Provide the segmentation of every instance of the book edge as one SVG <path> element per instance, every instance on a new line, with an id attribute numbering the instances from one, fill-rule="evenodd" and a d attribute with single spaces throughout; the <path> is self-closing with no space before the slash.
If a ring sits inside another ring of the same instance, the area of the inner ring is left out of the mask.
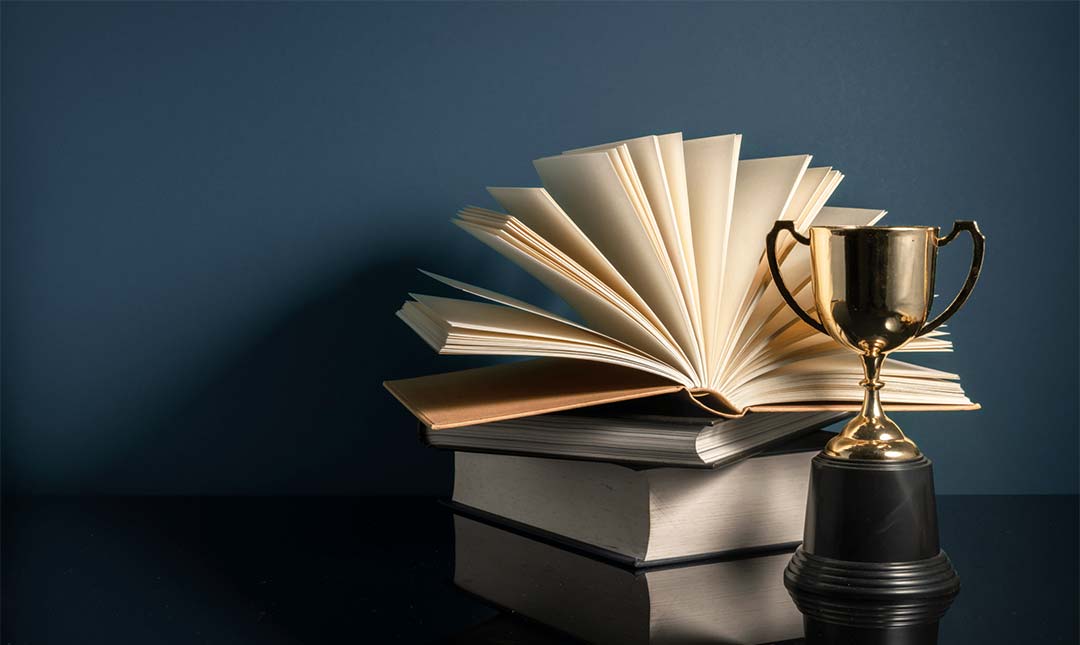
<path id="1" fill-rule="evenodd" d="M 746 459 L 759 458 L 804 452 L 816 452 L 821 450 L 827 442 L 835 434 L 822 429 L 838 422 L 851 415 L 843 415 L 836 418 L 811 425 L 712 463 L 669 463 L 637 461 L 624 459 L 611 459 L 595 458 L 576 455 L 556 455 L 509 450 L 483 449 L 432 445 L 427 434 L 433 430 L 420 423 L 417 429 L 421 444 L 432 449 L 451 453 L 458 452 L 568 461 L 580 461 L 596 463 L 610 464 L 640 471 L 662 468 L 683 468 L 697 470 L 715 470 L 733 465 Z M 784 444 L 798 440 L 816 433 L 822 433 L 820 446 L 814 447 L 782 449 Z"/>
<path id="2" fill-rule="evenodd" d="M 797 541 L 747 547 L 648 561 L 558 534 L 448 499 L 441 499 L 440 503 L 455 513 L 472 520 L 503 530 L 610 565 L 629 571 L 638 575 L 655 570 L 668 569 L 768 555 L 794 550 L 802 541 Z"/>

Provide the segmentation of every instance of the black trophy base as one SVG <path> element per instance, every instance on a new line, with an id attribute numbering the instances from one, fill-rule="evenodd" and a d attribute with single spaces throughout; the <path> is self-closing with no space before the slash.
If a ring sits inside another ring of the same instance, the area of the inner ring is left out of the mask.
<path id="1" fill-rule="evenodd" d="M 931 462 L 926 457 L 900 462 L 841 460 L 819 454 L 812 463 L 804 541 L 785 570 L 785 584 L 808 623 L 818 634 L 841 628 L 851 630 L 888 630 L 893 638 L 901 638 L 903 633 L 922 634 L 936 624 L 959 591 L 959 577 L 946 554 L 940 549 Z"/>

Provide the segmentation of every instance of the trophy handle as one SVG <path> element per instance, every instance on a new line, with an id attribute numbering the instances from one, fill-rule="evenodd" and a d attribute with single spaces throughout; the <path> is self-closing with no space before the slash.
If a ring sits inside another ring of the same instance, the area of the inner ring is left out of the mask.
<path id="1" fill-rule="evenodd" d="M 975 221 L 958 220 L 954 224 L 953 229 L 945 236 L 937 239 L 937 247 L 943 247 L 955 239 L 961 232 L 966 231 L 972 236 L 973 244 L 973 252 L 972 261 L 966 281 L 962 288 L 956 297 L 945 310 L 926 324 L 916 336 L 922 336 L 940 326 L 961 308 L 969 297 L 978 279 L 983 264 L 985 245 L 985 238 Z"/>
<path id="2" fill-rule="evenodd" d="M 809 238 L 797 232 L 793 221 L 787 220 L 778 220 L 768 235 L 766 241 L 766 251 L 770 269 L 776 287 L 787 304 L 803 321 L 819 332 L 828 335 L 828 333 L 822 324 L 802 309 L 786 286 L 782 278 L 776 253 L 776 241 L 780 232 L 786 230 L 792 235 L 797 242 L 806 245 L 810 244 Z"/>

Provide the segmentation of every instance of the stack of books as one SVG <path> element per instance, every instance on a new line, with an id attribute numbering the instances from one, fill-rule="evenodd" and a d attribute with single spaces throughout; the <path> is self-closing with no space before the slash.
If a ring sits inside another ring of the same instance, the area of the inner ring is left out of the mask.
<path id="1" fill-rule="evenodd" d="M 860 364 L 830 338 L 814 331 L 789 309 L 772 282 L 764 256 L 765 236 L 778 219 L 792 220 L 800 233 L 813 225 L 870 226 L 886 215 L 882 210 L 824 206 L 844 175 L 830 167 L 811 168 L 809 154 L 740 161 L 740 134 L 685 141 L 678 132 L 579 149 L 535 161 L 543 188 L 490 188 L 505 213 L 471 206 L 460 211 L 454 223 L 515 263 L 565 300 L 581 317 L 573 320 L 492 290 L 429 273 L 438 283 L 475 299 L 412 294 L 397 315 L 438 353 L 530 357 L 526 360 L 457 372 L 391 381 L 385 387 L 421 421 L 423 439 L 432 446 L 455 451 L 453 505 L 459 510 L 457 583 L 467 590 L 550 624 L 582 607 L 595 606 L 597 618 L 590 626 L 555 625 L 565 631 L 605 643 L 726 637 L 713 612 L 715 597 L 745 595 L 746 604 L 775 603 L 775 628 L 738 639 L 778 640 L 797 617 L 783 592 L 780 571 L 802 534 L 810 461 L 831 435 L 817 431 L 857 409 L 862 398 Z M 956 375 L 891 359 L 885 366 L 882 398 L 889 410 L 972 409 Z M 812 312 L 809 251 L 789 238 L 777 247 L 781 268 L 798 302 Z M 903 351 L 951 351 L 945 332 L 935 331 L 908 344 Z M 640 623 L 618 618 L 627 606 L 640 607 Z"/>
<path id="2" fill-rule="evenodd" d="M 783 586 L 783 571 L 802 535 L 810 461 L 833 434 L 812 429 L 836 421 L 837 413 L 772 413 L 722 421 L 652 414 L 632 414 L 616 405 L 590 410 L 590 414 L 556 414 L 443 431 L 420 431 L 431 445 L 455 450 L 453 496 L 455 543 L 454 582 L 458 587 L 492 605 L 588 643 L 772 643 L 802 636 L 802 619 Z"/>
<path id="3" fill-rule="evenodd" d="M 801 541 L 810 461 L 832 435 L 815 429 L 837 421 L 843 413 L 772 413 L 722 420 L 627 413 L 616 405 L 590 410 L 590 414 L 555 414 L 441 431 L 420 430 L 430 445 L 455 451 L 452 504 L 459 512 L 627 566 L 638 567 L 677 563 L 695 559 L 793 547 Z"/>

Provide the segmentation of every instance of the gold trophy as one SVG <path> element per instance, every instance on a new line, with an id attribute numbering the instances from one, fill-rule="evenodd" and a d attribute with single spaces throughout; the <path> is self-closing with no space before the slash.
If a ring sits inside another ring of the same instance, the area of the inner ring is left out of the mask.
<path id="1" fill-rule="evenodd" d="M 774 281 L 784 300 L 805 322 L 861 356 L 865 377 L 860 383 L 866 389 L 861 410 L 825 448 L 825 455 L 840 459 L 901 461 L 919 458 L 921 451 L 884 412 L 879 398 L 881 366 L 888 354 L 940 326 L 965 304 L 978 278 L 984 255 L 985 239 L 974 221 L 957 221 L 949 234 L 940 238 L 938 227 L 810 227 L 809 238 L 798 233 L 791 221 L 778 221 L 767 239 L 768 258 Z M 933 298 L 937 252 L 964 231 L 970 233 L 974 242 L 973 261 L 965 284 L 953 302 L 935 318 L 927 322 Z M 820 322 L 801 309 L 782 280 L 774 247 L 779 232 L 786 230 L 799 242 L 810 246 L 812 261 L 812 280 L 815 306 Z"/>
<path id="2" fill-rule="evenodd" d="M 785 571 L 785 584 L 805 618 L 807 631 L 894 626 L 918 641 L 946 610 L 959 590 L 959 578 L 945 552 L 940 549 L 931 462 L 884 412 L 879 398 L 881 366 L 888 354 L 940 326 L 965 304 L 980 274 L 986 241 L 974 221 L 957 221 L 949 234 L 940 238 L 938 227 L 810 227 L 808 237 L 798 233 L 790 221 L 778 221 L 768 236 L 766 252 L 774 281 L 785 302 L 808 324 L 859 355 L 864 369 L 864 400 L 859 412 L 812 462 L 804 539 Z M 973 237 L 973 259 L 966 282 L 952 303 L 932 320 L 929 315 L 933 298 L 937 251 L 966 231 Z M 820 321 L 802 310 L 782 280 L 775 247 L 778 234 L 785 230 L 810 248 L 815 308 Z M 901 602 L 904 611 L 894 615 L 883 609 Z"/>

